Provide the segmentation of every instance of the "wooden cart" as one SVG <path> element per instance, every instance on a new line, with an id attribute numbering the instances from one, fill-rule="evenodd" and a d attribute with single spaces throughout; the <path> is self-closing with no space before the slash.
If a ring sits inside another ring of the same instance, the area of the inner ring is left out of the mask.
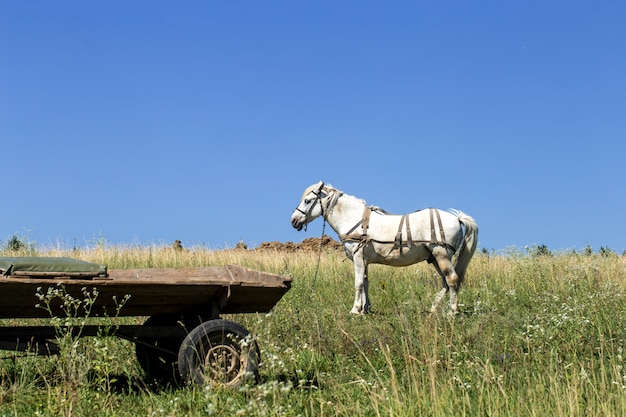
<path id="1" fill-rule="evenodd" d="M 84 300 L 86 292 L 98 295 L 76 311 L 77 317 L 98 317 L 149 316 L 143 325 L 89 325 L 68 329 L 80 337 L 101 335 L 116 336 L 135 343 L 137 360 L 149 378 L 165 382 L 176 381 L 233 385 L 247 378 L 255 379 L 258 375 L 259 353 L 258 345 L 245 328 L 235 322 L 221 319 L 219 314 L 269 312 L 290 288 L 291 278 L 248 269 L 240 266 L 183 268 L 111 270 L 101 267 L 84 273 L 80 267 L 61 271 L 55 264 L 63 263 L 88 265 L 81 261 L 64 258 L 0 258 L 0 318 L 36 318 L 67 317 L 62 296 L 50 296 L 57 293 L 66 294 L 71 300 Z M 56 354 L 59 350 L 56 341 L 59 330 L 58 326 L 0 326 L 0 349 L 36 352 L 40 354 Z M 14 266 L 26 260 L 48 266 L 22 267 Z"/>

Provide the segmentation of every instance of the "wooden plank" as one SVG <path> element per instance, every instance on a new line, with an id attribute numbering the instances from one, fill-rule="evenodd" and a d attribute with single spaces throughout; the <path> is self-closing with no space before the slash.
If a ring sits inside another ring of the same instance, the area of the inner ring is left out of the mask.
<path id="1" fill-rule="evenodd" d="M 133 283 L 137 282 L 160 283 L 164 284 L 171 283 L 181 283 L 190 284 L 197 282 L 204 284 L 224 285 L 228 285 L 232 280 L 226 267 L 203 267 L 201 268 L 184 268 L 142 269 L 116 270 L 110 270 L 108 280 L 104 281 L 114 281 L 119 284 L 124 282 Z"/>
<path id="2" fill-rule="evenodd" d="M 235 313 L 268 312 L 290 288 L 291 278 L 276 275 L 232 265 L 227 267 L 147 269 L 111 270 L 107 279 L 85 279 L 65 278 L 45 279 L 13 276 L 0 279 L 0 318 L 50 317 L 50 312 L 34 306 L 42 303 L 36 296 L 37 292 L 46 294 L 49 288 L 55 289 L 61 284 L 66 293 L 79 300 L 84 299 L 83 288 L 90 292 L 95 288 L 99 293 L 91 311 L 91 316 L 118 316 L 116 301 L 120 302 L 129 294 L 129 299 L 119 312 L 119 316 L 146 316 L 160 314 L 174 314 L 186 311 L 197 311 L 210 312 L 214 302 L 225 289 L 230 295 L 221 313 Z M 64 316 L 59 300 L 55 300 L 51 307 L 55 316 Z"/>
<path id="3" fill-rule="evenodd" d="M 291 278 L 276 275 L 250 269 L 235 265 L 230 265 L 226 267 L 175 268 L 147 269 L 110 270 L 108 279 L 119 283 L 126 282 L 148 281 L 152 283 L 178 283 L 182 282 L 189 284 L 196 283 L 222 285 L 250 285 L 260 287 L 283 287 L 290 284 Z"/>

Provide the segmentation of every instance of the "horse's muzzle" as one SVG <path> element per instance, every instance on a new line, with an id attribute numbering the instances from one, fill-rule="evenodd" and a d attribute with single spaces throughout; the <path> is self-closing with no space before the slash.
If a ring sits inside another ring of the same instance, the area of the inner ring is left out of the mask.
<path id="1" fill-rule="evenodd" d="M 296 219 L 292 219 L 291 223 L 294 228 L 298 231 L 301 231 L 304 226 L 304 223 L 299 221 Z"/>
<path id="2" fill-rule="evenodd" d="M 300 215 L 299 210 L 296 209 L 292 215 L 291 220 L 292 227 L 296 229 L 297 231 L 301 231 L 304 227 L 306 223 L 306 217 L 302 218 L 303 216 Z"/>

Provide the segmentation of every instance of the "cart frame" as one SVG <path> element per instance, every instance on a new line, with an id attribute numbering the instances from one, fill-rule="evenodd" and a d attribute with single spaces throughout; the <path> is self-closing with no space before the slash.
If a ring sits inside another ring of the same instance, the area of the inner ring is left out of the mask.
<path id="1" fill-rule="evenodd" d="M 78 317 L 98 317 L 102 318 L 140 316 L 149 317 L 143 325 L 110 324 L 69 327 L 49 326 L 0 326 L 0 349 L 35 353 L 39 355 L 58 354 L 60 350 L 56 340 L 60 334 L 69 334 L 73 337 L 114 336 L 134 343 L 138 362 L 149 378 L 163 383 L 184 382 L 235 385 L 244 381 L 257 378 L 260 355 L 258 345 L 247 329 L 235 322 L 221 319 L 220 314 L 269 312 L 291 287 L 291 278 L 254 270 L 235 265 L 216 267 L 111 270 L 93 277 L 87 277 L 55 272 L 44 273 L 24 272 L 0 276 L 0 318 L 45 318 L 66 316 L 61 300 L 50 300 L 44 309 L 40 306 L 42 295 L 58 289 L 76 299 L 83 297 L 86 287 L 98 293 L 90 308 L 78 312 Z M 121 308 L 119 302 L 126 299 Z"/>

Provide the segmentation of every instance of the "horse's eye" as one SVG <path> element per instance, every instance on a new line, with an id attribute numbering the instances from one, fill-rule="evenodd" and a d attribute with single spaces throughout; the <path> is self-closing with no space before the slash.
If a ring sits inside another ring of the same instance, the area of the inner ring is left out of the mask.
<path id="1" fill-rule="evenodd" d="M 305 198 L 304 203 L 308 205 L 311 201 L 310 199 L 306 199 Z"/>

